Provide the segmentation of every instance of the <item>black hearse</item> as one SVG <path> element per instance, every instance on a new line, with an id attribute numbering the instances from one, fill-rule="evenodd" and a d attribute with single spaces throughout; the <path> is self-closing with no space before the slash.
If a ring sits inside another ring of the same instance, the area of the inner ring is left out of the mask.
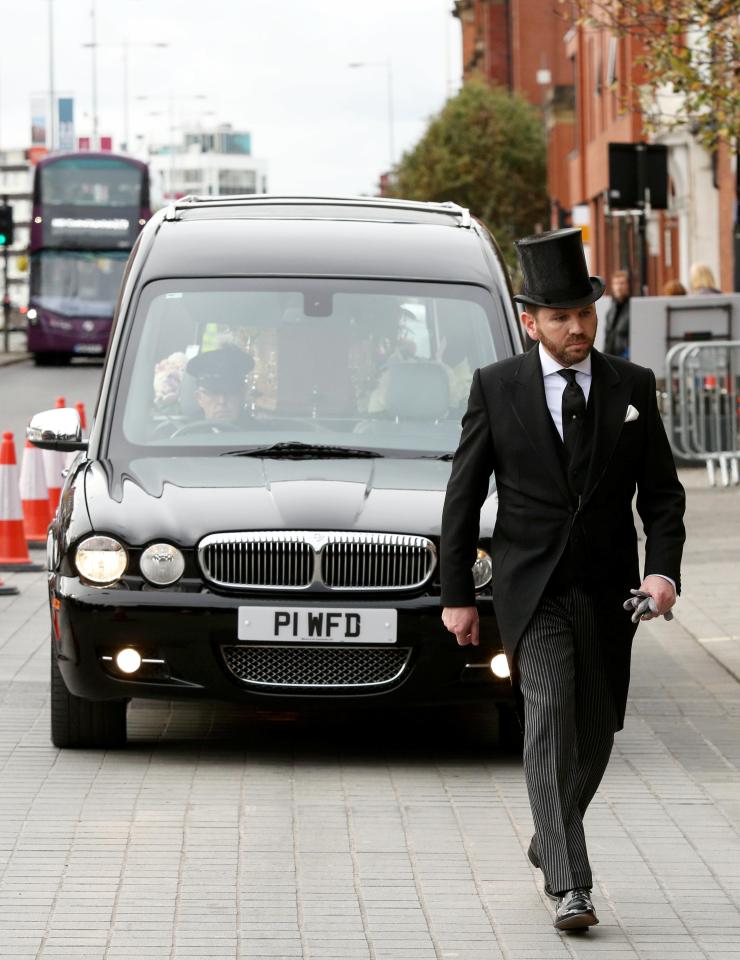
<path id="1" fill-rule="evenodd" d="M 444 492 L 474 369 L 523 349 L 520 329 L 501 255 L 487 230 L 459 206 L 368 198 L 255 197 L 186 198 L 155 215 L 142 232 L 126 268 L 92 430 L 84 441 L 75 410 L 50 410 L 33 418 L 28 436 L 41 447 L 81 451 L 69 472 L 47 542 L 51 614 L 52 740 L 58 746 L 117 746 L 126 742 L 126 708 L 131 697 L 247 701 L 280 709 L 304 705 L 511 702 L 511 687 L 491 607 L 490 584 L 496 566 L 489 554 L 496 500 L 493 486 L 483 511 L 478 556 L 471 557 L 480 598 L 481 646 L 459 648 L 440 622 L 437 549 Z"/>

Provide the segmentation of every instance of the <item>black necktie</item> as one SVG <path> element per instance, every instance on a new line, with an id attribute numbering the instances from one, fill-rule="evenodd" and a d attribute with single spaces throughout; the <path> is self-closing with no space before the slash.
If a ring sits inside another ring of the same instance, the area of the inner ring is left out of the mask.
<path id="1" fill-rule="evenodd" d="M 586 412 L 586 398 L 576 379 L 576 371 L 571 369 L 562 369 L 557 372 L 567 381 L 562 397 L 562 411 L 563 441 L 570 461 L 578 444 L 579 436 Z"/>

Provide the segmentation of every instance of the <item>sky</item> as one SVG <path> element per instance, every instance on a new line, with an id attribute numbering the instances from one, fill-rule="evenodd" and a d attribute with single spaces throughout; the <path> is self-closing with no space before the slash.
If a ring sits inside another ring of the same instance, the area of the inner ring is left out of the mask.
<path id="1" fill-rule="evenodd" d="M 267 161 L 270 193 L 375 193 L 379 175 L 390 163 L 388 88 L 386 62 L 391 63 L 393 129 L 396 160 L 420 138 L 429 119 L 459 87 L 461 71 L 460 23 L 451 16 L 452 0 L 95 0 L 98 48 L 98 109 L 100 134 L 112 134 L 116 145 L 124 136 L 124 65 L 122 41 L 129 41 L 129 125 L 132 137 L 143 135 L 148 141 L 167 142 L 170 98 L 176 126 L 210 126 L 224 122 L 252 132 L 252 153 Z M 54 86 L 58 94 L 75 96 L 77 135 L 90 133 L 92 112 L 92 56 L 81 44 L 91 41 L 91 0 L 0 0 L 0 150 L 30 145 L 30 99 L 49 93 L 49 8 L 54 12 Z M 350 70 L 350 61 L 377 64 Z M 142 46 L 167 42 L 166 49 Z"/>

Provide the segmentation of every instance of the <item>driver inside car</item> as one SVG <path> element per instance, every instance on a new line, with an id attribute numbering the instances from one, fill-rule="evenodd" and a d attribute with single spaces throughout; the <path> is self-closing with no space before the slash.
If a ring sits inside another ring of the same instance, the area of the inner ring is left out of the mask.
<path id="1" fill-rule="evenodd" d="M 243 417 L 246 394 L 246 377 L 254 365 L 253 358 L 234 345 L 226 345 L 220 348 L 197 354 L 188 362 L 186 370 L 197 382 L 195 399 L 206 421 L 236 423 Z"/>

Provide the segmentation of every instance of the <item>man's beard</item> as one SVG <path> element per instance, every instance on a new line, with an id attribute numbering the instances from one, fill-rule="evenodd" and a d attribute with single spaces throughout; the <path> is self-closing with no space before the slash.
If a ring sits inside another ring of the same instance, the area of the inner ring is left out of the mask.
<path id="1" fill-rule="evenodd" d="M 540 341 L 554 359 L 555 359 L 564 366 L 568 366 L 581 361 L 587 357 L 593 346 L 593 339 L 584 336 L 577 341 L 578 347 L 574 349 L 575 344 L 570 344 L 557 345 L 538 330 Z"/>

